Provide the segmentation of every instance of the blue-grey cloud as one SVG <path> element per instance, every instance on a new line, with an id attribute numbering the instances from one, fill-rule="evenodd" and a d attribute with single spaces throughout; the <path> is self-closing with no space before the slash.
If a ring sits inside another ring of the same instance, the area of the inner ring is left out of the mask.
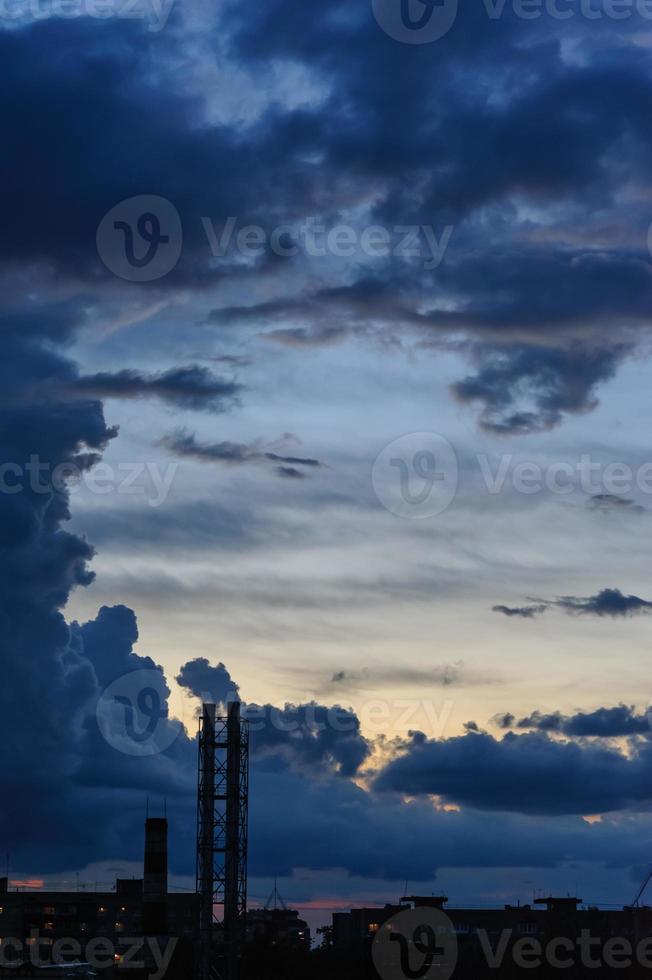
<path id="1" fill-rule="evenodd" d="M 563 415 L 587 412 L 597 405 L 595 390 L 597 384 L 613 377 L 626 349 L 621 347 L 588 349 L 578 345 L 568 350 L 558 348 L 518 347 L 491 351 L 483 350 L 479 358 L 480 365 L 476 374 L 453 384 L 452 389 L 455 397 L 460 403 L 481 404 L 480 425 L 484 430 L 499 435 L 535 432 L 553 428 L 561 422 Z"/>
<path id="2" fill-rule="evenodd" d="M 616 494 L 602 493 L 591 495 L 587 501 L 587 505 L 590 510 L 603 512 L 604 513 L 610 512 L 641 515 L 647 513 L 646 508 L 636 503 L 633 499 L 624 497 Z"/>
<path id="3" fill-rule="evenodd" d="M 222 705 L 229 701 L 239 700 L 239 687 L 224 664 L 220 662 L 214 666 L 205 658 L 200 657 L 184 663 L 175 679 L 181 687 L 187 689 L 189 695 L 195 696 L 205 702 Z"/>
<path id="4" fill-rule="evenodd" d="M 620 618 L 647 612 L 652 608 L 652 601 L 633 595 L 623 594 L 618 588 L 606 588 L 591 596 L 584 597 L 570 596 L 562 596 L 552 600 L 538 599 L 529 605 L 518 607 L 500 605 L 492 606 L 493 610 L 509 617 L 532 619 L 551 608 L 559 608 L 572 615 L 594 615 L 602 617 Z"/>
<path id="5" fill-rule="evenodd" d="M 486 810 L 545 815 L 578 814 L 595 814 L 628 809 L 647 809 L 652 802 L 652 793 L 648 785 L 652 768 L 652 742 L 648 740 L 638 744 L 629 756 L 598 742 L 582 743 L 555 740 L 540 731 L 519 735 L 509 732 L 500 740 L 486 733 L 470 732 L 464 736 L 437 741 L 415 736 L 410 746 L 380 772 L 374 782 L 375 791 L 393 791 L 408 795 L 438 795 L 448 802 Z"/>
<path id="6" fill-rule="evenodd" d="M 202 463 L 216 463 L 234 466 L 252 463 L 266 463 L 275 464 L 274 471 L 280 476 L 292 478 L 301 478 L 306 475 L 297 468 L 317 469 L 322 465 L 316 458 L 280 454 L 266 449 L 259 445 L 239 443 L 230 441 L 212 442 L 200 442 L 193 433 L 183 430 L 179 430 L 163 438 L 162 443 L 169 451 L 182 458 L 189 458 Z"/>
<path id="7" fill-rule="evenodd" d="M 17 138 L 7 149 L 0 173 L 6 228 L 0 262 L 52 270 L 87 296 L 114 284 L 95 251 L 95 231 L 104 213 L 121 200 L 151 188 L 174 203 L 182 217 L 185 244 L 179 266 L 150 289 L 158 294 L 193 286 L 196 296 L 226 277 L 251 277 L 275 268 L 302 267 L 304 257 L 280 259 L 267 248 L 256 262 L 211 255 L 200 218 L 208 215 L 220 227 L 232 213 L 269 231 L 286 221 L 298 223 L 317 212 L 327 228 L 364 200 L 366 225 L 456 227 L 444 260 L 433 271 L 400 256 L 322 269 L 319 288 L 306 288 L 315 277 L 299 274 L 285 302 L 273 299 L 247 309 L 247 317 L 273 321 L 275 339 L 301 346 L 382 332 L 425 348 L 456 339 L 476 370 L 452 386 L 456 399 L 478 408 L 483 428 L 501 434 L 540 432 L 597 405 L 599 387 L 610 379 L 648 330 L 652 280 L 643 217 L 622 201 L 621 147 L 628 145 L 629 184 L 644 191 L 652 153 L 648 122 L 652 99 L 649 68 L 627 24 L 617 36 L 578 21 L 572 25 L 584 56 L 569 62 L 548 18 L 526 24 L 506 10 L 498 32 L 483 10 L 461 9 L 454 30 L 439 45 L 436 60 L 425 50 L 397 44 L 337 0 L 329 0 L 300 32 L 289 0 L 280 0 L 246 21 L 233 4 L 224 5 L 219 30 L 231 63 L 262 83 L 271 64 L 297 64 L 311 78 L 318 94 L 299 106 L 271 98 L 248 125 L 207 122 L 202 97 L 172 83 L 173 72 L 148 70 L 153 49 L 159 65 L 176 63 L 184 28 L 154 38 L 137 23 L 47 20 L 0 36 L 0 116 Z M 229 325 L 245 312 L 243 304 L 229 299 L 219 314 Z M 598 204 L 610 237 L 596 243 L 594 213 Z M 47 95 L 52 110 L 46 122 L 41 109 Z M 535 217 L 548 206 L 554 222 Z M 28 80 L 23 65 L 39 64 Z M 115 146 L 129 146 L 129 153 L 116 155 Z M 20 108 L 10 93 L 20 88 Z M 20 148 L 31 145 L 29 162 Z"/>
<path id="8" fill-rule="evenodd" d="M 192 365 L 184 367 L 176 367 L 157 374 L 147 374 L 131 369 L 126 369 L 116 372 L 99 372 L 93 375 L 84 375 L 76 380 L 73 390 L 100 398 L 138 399 L 148 397 L 155 397 L 176 407 L 217 412 L 224 411 L 231 407 L 244 388 L 234 380 L 220 378 L 204 367 Z"/>
<path id="9" fill-rule="evenodd" d="M 565 715 L 560 712 L 546 714 L 538 711 L 519 719 L 512 713 L 497 715 L 493 720 L 502 729 L 534 730 L 557 733 L 570 737 L 588 737 L 611 738 L 645 735 L 649 737 L 651 730 L 649 713 L 638 713 L 634 706 L 620 704 L 614 707 L 602 707 L 590 712 L 578 712 L 572 715 Z"/>
<path id="10" fill-rule="evenodd" d="M 605 588 L 595 595 L 586 597 L 566 596 L 556 599 L 553 604 L 572 614 L 607 616 L 615 618 L 629 616 L 637 613 L 646 612 L 652 609 L 652 601 L 646 600 L 635 595 L 623 594 L 618 588 Z"/>
<path id="11" fill-rule="evenodd" d="M 549 608 L 547 604 L 541 603 L 523 606 L 513 607 L 500 604 L 492 607 L 492 611 L 500 613 L 510 618 L 517 618 L 532 619 L 543 613 Z"/>

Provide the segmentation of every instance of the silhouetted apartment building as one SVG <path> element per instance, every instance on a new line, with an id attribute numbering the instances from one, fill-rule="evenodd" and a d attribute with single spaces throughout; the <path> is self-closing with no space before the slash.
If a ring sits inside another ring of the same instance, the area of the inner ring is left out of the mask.
<path id="1" fill-rule="evenodd" d="M 582 906 L 580 899 L 554 896 L 537 900 L 531 905 L 507 905 L 502 908 L 448 908 L 446 897 L 409 896 L 401 899 L 399 904 L 375 908 L 362 908 L 333 914 L 333 946 L 343 959 L 360 963 L 360 977 L 376 976 L 371 964 L 372 946 L 383 928 L 387 937 L 396 926 L 389 921 L 396 915 L 407 910 L 424 910 L 423 923 L 430 921 L 434 924 L 434 946 L 443 949 L 453 937 L 456 966 L 451 976 L 460 980 L 481 977 L 557 977 L 561 974 L 570 980 L 576 977 L 652 977 L 652 909 L 645 907 L 608 910 Z M 419 965 L 425 960 L 416 948 L 415 938 L 422 943 L 425 934 L 413 932 L 419 922 L 418 915 L 409 926 L 412 931 L 407 937 L 413 964 Z M 428 909 L 440 910 L 446 916 L 429 920 Z"/>
<path id="2" fill-rule="evenodd" d="M 161 818 L 150 818 L 146 821 L 144 879 L 117 879 L 113 891 L 62 891 L 10 890 L 7 878 L 0 878 L 0 973 L 32 975 L 31 967 L 61 962 L 84 964 L 92 960 L 101 962 L 107 969 L 111 959 L 117 967 L 126 959 L 145 963 L 144 973 L 152 972 L 155 961 L 151 945 L 156 941 L 161 949 L 165 949 L 170 939 L 174 940 L 174 961 L 167 974 L 174 977 L 179 973 L 175 966 L 183 959 L 183 977 L 188 973 L 188 962 L 192 962 L 196 925 L 197 898 L 194 893 L 167 894 L 167 821 Z M 135 940 L 139 939 L 142 947 L 135 953 Z M 136 978 L 138 970 L 130 970 L 130 976 Z"/>
<path id="3" fill-rule="evenodd" d="M 247 911 L 247 941 L 264 943 L 278 946 L 310 949 L 311 937 L 309 924 L 301 919 L 297 910 L 286 908 L 260 908 Z"/>

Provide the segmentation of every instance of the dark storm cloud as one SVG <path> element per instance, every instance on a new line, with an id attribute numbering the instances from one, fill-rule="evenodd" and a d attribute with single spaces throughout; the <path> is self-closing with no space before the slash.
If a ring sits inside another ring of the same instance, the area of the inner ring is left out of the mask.
<path id="1" fill-rule="evenodd" d="M 100 374 L 80 398 L 79 369 L 61 353 L 84 318 L 78 311 L 105 292 L 156 296 L 192 286 L 193 294 L 246 271 L 231 258 L 212 264 L 200 216 L 273 224 L 319 212 L 333 224 L 347 208 L 367 207 L 369 222 L 456 224 L 450 251 L 435 274 L 412 262 L 384 261 L 374 274 L 347 261 L 346 277 L 320 262 L 318 287 L 247 313 L 250 323 L 268 318 L 272 339 L 299 347 L 369 334 L 400 342 L 405 334 L 435 349 L 454 335 L 476 370 L 456 392 L 465 404 L 477 404 L 490 432 L 537 431 L 594 406 L 597 392 L 648 329 L 652 295 L 645 215 L 628 213 L 622 199 L 645 200 L 650 170 L 652 89 L 644 46 L 627 44 L 629 28 L 576 30 L 576 59 L 547 31 L 509 16 L 489 24 L 480 4 L 464 4 L 454 31 L 436 50 L 396 44 L 349 3 L 300 4 L 271 0 L 252 15 L 250 5 L 228 5 L 220 36 L 252 76 L 246 85 L 264 92 L 270 66 L 298 65 L 315 83 L 318 93 L 296 109 L 272 95 L 247 125 L 208 122 L 203 99 L 185 94 L 202 71 L 186 73 L 187 46 L 182 24 L 156 37 L 132 22 L 46 21 L 0 34 L 0 113 L 6 138 L 0 168 L 3 223 L 0 252 L 6 284 L 29 295 L 78 292 L 79 310 L 24 304 L 23 311 L 2 316 L 0 452 L 3 460 L 25 463 L 34 452 L 47 461 L 90 468 L 117 432 L 106 422 L 99 396 L 129 391 L 180 401 L 139 372 L 137 379 Z M 135 615 L 125 607 L 105 608 L 89 624 L 69 624 L 61 613 L 74 589 L 91 583 L 92 545 L 68 530 L 69 498 L 64 490 L 39 493 L 0 496 L 0 646 L 2 650 L 3 790 L 0 836 L 20 859 L 47 870 L 110 856 L 139 857 L 145 793 L 166 794 L 174 835 L 172 858 L 186 872 L 193 867 L 196 745 L 182 731 L 168 750 L 146 761 L 121 755 L 101 738 L 93 713 L 104 683 L 120 672 L 150 671 L 166 685 L 162 667 L 135 651 Z M 367 792 L 349 780 L 368 755 L 355 721 L 350 734 L 315 730 L 306 705 L 282 713 L 302 735 L 264 730 L 252 803 L 252 871 L 341 866 L 353 874 L 430 877 L 437 864 L 554 864 L 560 858 L 636 861 L 651 844 L 645 823 L 635 835 L 613 826 L 591 828 L 572 820 L 550 822 L 437 812 L 429 799 L 404 803 L 389 792 Z M 472 807 L 559 815 L 649 806 L 650 749 L 637 746 L 629 758 L 607 748 L 560 743 L 539 732 L 496 740 L 477 733 L 439 743 L 417 740 L 379 775 L 376 787 L 414 794 L 433 792 Z M 121 199 L 153 191 L 170 199 L 182 215 L 184 246 L 180 263 L 165 279 L 141 288 L 112 278 L 97 256 L 95 234 L 101 217 Z M 648 609 L 648 601 L 607 589 L 597 597 L 556 599 L 570 611 L 614 615 Z M 422 593 L 412 583 L 379 581 L 367 597 L 343 582 L 341 603 Z M 615 242 L 606 249 L 593 236 L 596 210 Z M 186 391 L 182 404 L 198 408 L 219 395 Z M 297 606 L 323 608 L 324 590 L 300 597 Z M 224 321 L 237 322 L 238 297 L 228 296 Z M 278 607 L 282 583 L 259 598 Z M 246 268 L 254 276 L 271 258 Z"/>
<path id="2" fill-rule="evenodd" d="M 17 856 L 29 849 L 33 860 L 45 868 L 57 861 L 64 865 L 92 859 L 100 843 L 111 850 L 128 824 L 128 817 L 116 811 L 130 794 L 130 784 L 139 778 L 138 798 L 144 785 L 161 783 L 163 767 L 161 759 L 136 778 L 133 761 L 123 760 L 122 794 L 111 803 L 105 787 L 113 782 L 117 766 L 93 725 L 95 705 L 103 686 L 117 674 L 141 668 L 151 670 L 164 681 L 161 671 L 149 658 L 140 658 L 131 651 L 137 634 L 133 612 L 124 608 L 102 609 L 93 623 L 68 625 L 61 611 L 74 589 L 90 584 L 94 577 L 88 566 L 94 554 L 91 544 L 65 529 L 70 517 L 66 488 L 47 487 L 35 493 L 27 484 L 18 494 L 0 496 L 0 536 L 3 552 L 0 610 L 0 641 L 3 653 L 3 683 L 0 689 L 0 708 L 4 722 L 3 751 L 3 787 L 7 804 L 0 815 L 0 833 Z M 0 451 L 2 458 L 25 466 L 34 453 L 47 465 L 71 464 L 89 470 L 116 432 L 106 424 L 100 402 L 93 398 L 68 400 L 54 394 L 76 376 L 76 366 L 50 349 L 50 339 L 69 340 L 74 317 L 43 307 L 14 318 L 7 313 L 3 345 Z M 48 810 L 48 825 L 45 833 L 40 820 L 45 805 Z M 171 798 L 182 779 L 169 779 Z"/>
<path id="3" fill-rule="evenodd" d="M 595 394 L 595 385 L 612 377 L 624 353 L 622 348 L 587 350 L 586 346 L 566 349 L 516 348 L 482 353 L 479 357 L 480 366 L 476 374 L 453 384 L 452 390 L 457 402 L 481 405 L 480 427 L 487 432 L 499 435 L 536 432 L 553 428 L 561 422 L 564 414 L 577 414 L 592 410 L 598 403 Z"/>
<path id="4" fill-rule="evenodd" d="M 322 465 L 318 459 L 281 454 L 263 449 L 259 444 L 247 444 L 224 441 L 216 443 L 199 442 L 194 434 L 182 429 L 163 438 L 162 444 L 175 455 L 205 463 L 219 463 L 233 466 L 259 462 L 277 464 L 274 469 L 279 476 L 293 478 L 302 478 L 306 475 L 299 471 L 297 467 L 312 469 L 318 468 Z"/>
<path id="5" fill-rule="evenodd" d="M 334 860 L 352 873 L 376 879 L 388 879 L 403 883 L 407 875 L 411 881 L 431 882 L 438 869 L 454 868 L 559 867 L 566 861 L 594 861 L 596 855 L 621 867 L 640 861 L 640 852 L 651 845 L 649 817 L 628 816 L 626 824 L 610 817 L 590 827 L 580 818 L 559 816 L 553 820 L 515 814 L 488 813 L 470 809 L 454 812 L 434 809 L 431 800 L 413 799 L 406 805 L 392 793 L 368 793 L 347 780 L 328 778 L 318 781 L 306 780 L 299 773 L 257 772 L 257 791 L 251 798 L 250 862 L 264 875 L 289 874 L 295 867 L 332 868 Z M 300 801 L 300 805 L 288 806 L 288 800 Z"/>
<path id="6" fill-rule="evenodd" d="M 549 608 L 547 604 L 537 604 L 518 607 L 511 607 L 504 605 L 496 605 L 492 607 L 492 611 L 500 613 L 511 618 L 518 618 L 531 619 L 543 613 Z"/>
<path id="7" fill-rule="evenodd" d="M 137 399 L 147 397 L 155 397 L 176 407 L 215 412 L 222 412 L 232 407 L 237 397 L 243 389 L 242 385 L 232 380 L 220 378 L 204 367 L 193 365 L 173 368 L 157 374 L 144 374 L 138 371 L 125 369 L 117 372 L 99 372 L 93 375 L 84 375 L 77 380 L 74 387 L 76 391 L 102 398 Z"/>
<path id="8" fill-rule="evenodd" d="M 239 57 L 260 65 L 270 58 L 291 58 L 310 64 L 326 82 L 338 81 L 330 96 L 329 113 L 321 112 L 318 130 L 306 112 L 301 122 L 292 120 L 295 138 L 322 139 L 327 151 L 326 166 L 391 181 L 390 203 L 396 207 L 412 198 L 415 207 L 425 197 L 428 213 L 445 208 L 463 212 L 516 191 L 540 200 L 582 191 L 605 176 L 605 156 L 618 135 L 605 127 L 605 118 L 619 119 L 619 132 L 633 130 L 640 134 L 643 158 L 650 142 L 644 130 L 651 94 L 642 58 L 617 57 L 597 68 L 589 58 L 582 67 L 566 62 L 543 22 L 523 24 L 506 6 L 497 31 L 479 4 L 460 5 L 455 27 L 437 47 L 436 59 L 428 49 L 397 44 L 378 30 L 371 17 L 356 16 L 341 2 L 326 3 L 313 18 L 299 17 L 291 0 L 277 0 L 259 17 L 247 18 L 233 6 L 230 18 L 238 27 L 233 43 Z M 505 97 L 494 102 L 487 97 L 492 78 Z M 416 179 L 424 183 L 423 198 L 413 196 Z M 462 92 L 457 82 L 461 72 L 469 86 Z M 527 54 L 522 46 L 527 36 Z"/>
<path id="9" fill-rule="evenodd" d="M 6 230 L 0 255 L 8 263 L 53 268 L 88 293 L 113 282 L 95 253 L 95 232 L 102 216 L 120 200 L 148 191 L 170 198 L 182 216 L 185 246 L 177 269 L 148 288 L 161 294 L 190 284 L 200 290 L 226 275 L 247 275 L 304 262 L 266 254 L 250 265 L 229 256 L 213 261 L 200 218 L 207 215 L 220 228 L 229 214 L 267 228 L 319 214 L 328 227 L 366 200 L 368 224 L 455 226 L 455 237 L 436 271 L 396 258 L 339 270 L 320 263 L 322 286 L 309 295 L 301 284 L 283 303 L 268 300 L 256 313 L 273 321 L 272 338 L 300 348 L 384 329 L 397 341 L 416 331 L 419 343 L 436 345 L 454 333 L 476 364 L 476 372 L 452 386 L 457 399 L 480 408 L 482 426 L 494 433 L 533 432 L 559 425 L 565 415 L 592 410 L 599 386 L 612 377 L 622 359 L 636 350 L 640 329 L 648 329 L 652 281 L 643 220 L 622 202 L 622 146 L 628 146 L 628 186 L 644 188 L 652 159 L 652 87 L 643 51 L 628 44 L 630 24 L 615 39 L 600 25 L 573 24 L 583 58 L 570 62 L 547 20 L 523 23 L 507 9 L 499 24 L 489 21 L 480 5 L 463 5 L 454 29 L 433 51 L 393 43 L 373 21 L 335 0 L 321 5 L 298 32 L 296 4 L 281 0 L 245 19 L 236 5 L 226 5 L 219 28 L 228 52 L 264 91 L 270 63 L 296 64 L 308 73 L 317 93 L 297 108 L 271 96 L 248 126 L 206 123 L 203 101 L 173 80 L 184 28 L 154 37 L 131 22 L 47 21 L 0 35 L 0 112 L 6 131 L 17 134 L 7 145 L 0 173 Z M 608 248 L 595 243 L 593 214 L 598 206 L 615 243 Z M 591 40 L 599 35 L 600 60 L 592 57 Z M 556 224 L 535 217 L 548 206 Z M 46 121 L 41 110 L 45 97 L 51 107 Z M 222 315 L 237 317 L 234 303 Z M 27 77 L 24 64 L 38 66 Z"/>
<path id="10" fill-rule="evenodd" d="M 371 754 L 371 743 L 361 734 L 359 719 L 352 710 L 337 705 L 328 707 L 314 702 L 306 704 L 286 704 L 282 709 L 269 704 L 264 705 L 246 704 L 243 712 L 250 721 L 252 752 L 262 760 L 276 760 L 311 774 L 331 770 L 345 777 L 352 777 Z"/>
<path id="11" fill-rule="evenodd" d="M 546 714 L 536 711 L 530 715 L 517 720 L 512 713 L 496 716 L 493 720 L 503 729 L 539 730 L 545 732 L 555 732 L 571 737 L 592 737 L 609 738 L 639 735 L 650 735 L 650 721 L 647 713 L 639 714 L 633 706 L 621 704 L 614 707 L 602 707 L 591 712 L 579 712 L 570 716 L 557 712 Z"/>
<path id="12" fill-rule="evenodd" d="M 201 99 L 183 94 L 179 85 L 164 82 L 166 61 L 176 57 L 176 47 L 161 34 L 155 37 L 135 21 L 58 20 L 54 17 L 15 31 L 3 31 L 0 37 L 1 78 L 0 119 L 16 137 L 7 144 L 0 171 L 6 232 L 0 245 L 0 258 L 7 263 L 44 264 L 91 289 L 113 281 L 97 255 L 96 232 L 102 217 L 121 200 L 151 192 L 171 200 L 182 218 L 184 245 L 180 263 L 166 278 L 150 286 L 165 291 L 191 282 L 197 287 L 215 283 L 216 273 L 210 270 L 211 252 L 200 218 L 235 213 L 246 223 L 247 216 L 270 219 L 271 190 L 289 189 L 294 175 L 288 151 L 264 125 L 245 135 L 227 126 L 197 126 L 202 110 Z M 295 201 L 299 207 L 307 206 L 306 198 L 295 181 Z M 31 62 L 39 67 L 27 75 L 23 66 Z M 47 119 L 42 112 L 44 98 L 50 103 Z M 20 91 L 20 109 L 11 94 Z M 229 259 L 220 264 L 229 275 Z"/>
<path id="13" fill-rule="evenodd" d="M 509 732 L 500 741 L 485 733 L 470 733 L 465 736 L 438 741 L 415 739 L 409 749 L 387 765 L 374 780 L 375 791 L 394 791 L 409 795 L 431 794 L 443 797 L 447 802 L 488 810 L 546 815 L 603 813 L 631 808 L 647 809 L 652 801 L 649 778 L 652 774 L 652 742 L 645 741 L 636 746 L 629 757 L 598 742 L 581 743 L 554 740 L 540 732 L 518 735 Z"/>
<path id="14" fill-rule="evenodd" d="M 296 767 L 313 775 L 325 772 L 337 772 L 346 778 L 354 775 L 371 752 L 371 745 L 361 734 L 359 719 L 353 711 L 338 705 L 328 706 L 313 701 L 306 704 L 287 704 L 282 708 L 269 704 L 242 703 L 242 715 L 249 720 L 253 757 L 268 766 L 272 763 L 275 768 Z M 239 687 L 224 664 L 211 665 L 206 658 L 197 658 L 184 664 L 176 678 L 177 683 L 191 695 L 205 702 L 212 702 L 224 707 L 227 702 L 240 699 Z"/>
<path id="15" fill-rule="evenodd" d="M 534 604 L 521 607 L 511 607 L 503 605 L 495 605 L 492 609 L 509 617 L 517 617 L 531 619 L 551 608 L 559 608 L 570 614 L 605 616 L 616 618 L 642 613 L 652 609 L 652 601 L 646 600 L 635 595 L 626 595 L 616 588 L 607 588 L 594 595 L 586 597 L 562 596 L 552 600 L 538 599 Z"/>
<path id="16" fill-rule="evenodd" d="M 222 662 L 213 667 L 206 658 L 197 658 L 184 664 L 175 679 L 179 686 L 186 689 L 190 695 L 197 697 L 206 703 L 211 703 L 222 705 L 228 701 L 239 700 L 239 688 Z"/>
<path id="17" fill-rule="evenodd" d="M 438 349 L 449 332 L 464 331 L 470 336 L 485 335 L 490 342 L 458 344 L 458 349 L 477 365 L 477 372 L 450 386 L 456 401 L 480 408 L 480 426 L 497 436 L 544 431 L 558 426 L 567 415 L 587 413 L 598 405 L 597 388 L 614 377 L 621 362 L 635 351 L 636 341 L 631 332 L 614 344 L 612 318 L 617 316 L 646 327 L 652 296 L 652 273 L 641 257 L 625 258 L 586 255 L 585 251 L 547 254 L 538 249 L 522 249 L 520 253 L 478 258 L 459 257 L 451 247 L 438 274 L 429 310 L 417 299 L 419 276 L 405 270 L 387 269 L 384 279 L 367 277 L 349 285 L 247 306 L 232 306 L 213 311 L 211 321 L 217 323 L 254 323 L 266 327 L 266 338 L 292 347 L 307 348 L 333 343 L 346 335 L 414 338 L 418 347 Z M 469 280 L 476 291 L 454 311 L 438 309 L 438 295 L 467 293 Z"/>
<path id="18" fill-rule="evenodd" d="M 74 866 L 113 855 L 140 858 L 145 793 L 167 797 L 172 830 L 171 853 L 174 867 L 187 872 L 193 863 L 196 747 L 182 730 L 167 750 L 147 759 L 126 757 L 102 740 L 95 719 L 95 706 L 103 687 L 117 676 L 147 669 L 168 689 L 163 672 L 153 660 L 134 653 L 138 635 L 134 613 L 125 607 L 104 608 L 89 623 L 68 625 L 60 612 L 74 587 L 90 583 L 91 546 L 63 528 L 69 517 L 66 493 L 3 498 L 5 543 L 2 600 L 3 683 L 0 698 L 5 724 L 3 767 L 7 804 L 0 819 L 2 837 L 11 842 L 14 860 L 46 870 Z M 537 832 L 504 818 L 500 845 L 489 848 L 488 824 L 467 816 L 435 814 L 430 804 L 404 804 L 360 789 L 348 779 L 367 760 L 370 748 L 353 713 L 339 708 L 340 729 L 331 723 L 326 706 L 311 704 L 276 709 L 269 704 L 253 710 L 262 713 L 263 729 L 254 733 L 257 794 L 252 799 L 252 874 L 265 872 L 272 858 L 276 871 L 297 865 L 324 869 L 335 865 L 372 876 L 433 873 L 445 834 L 448 863 L 478 861 L 480 852 L 469 852 L 469 838 L 500 863 L 554 862 L 563 842 L 563 854 L 583 855 L 589 846 L 586 829 L 571 825 L 552 840 Z M 35 449 L 56 460 L 83 456 L 88 466 L 115 433 L 105 425 L 99 401 L 72 400 L 6 407 L 0 428 L 3 451 L 21 459 Z M 22 321 L 14 330 L 8 325 L 5 351 L 11 362 L 3 395 L 6 404 L 11 383 L 18 393 L 38 378 L 67 380 L 76 375 L 73 365 L 48 351 Z M 226 681 L 226 670 L 199 664 L 203 676 L 190 679 L 191 666 L 180 672 L 196 690 L 200 681 Z M 613 853 L 623 854 L 622 837 L 604 835 Z M 42 822 L 43 806 L 48 806 L 47 829 Z M 52 323 L 44 329 L 45 336 L 59 329 Z M 165 714 L 161 724 L 173 723 Z M 296 802 L 288 811 L 287 798 Z"/>
<path id="19" fill-rule="evenodd" d="M 297 346 L 317 343 L 322 331 L 328 343 L 336 330 L 344 334 L 371 332 L 378 326 L 413 329 L 425 343 L 451 331 L 466 331 L 472 340 L 458 346 L 481 362 L 483 357 L 501 353 L 488 342 L 504 342 L 507 356 L 517 357 L 520 346 L 534 345 L 533 361 L 529 364 L 523 351 L 523 370 L 535 371 L 536 346 L 540 347 L 542 358 L 548 357 L 551 369 L 565 370 L 573 364 L 571 357 L 597 344 L 597 357 L 624 356 L 635 340 L 626 330 L 614 343 L 613 317 L 620 317 L 625 326 L 647 326 L 652 293 L 652 271 L 646 252 L 591 251 L 576 245 L 563 247 L 525 242 L 505 246 L 496 252 L 467 254 L 476 234 L 470 228 L 459 248 L 452 243 L 431 285 L 427 304 L 421 303 L 423 271 L 399 262 L 384 262 L 379 272 L 368 271 L 345 284 L 309 290 L 255 303 L 224 306 L 211 311 L 208 321 L 221 325 L 229 323 L 283 324 L 297 320 Z M 445 299 L 452 290 L 461 299 L 454 309 Z M 584 371 L 595 371 L 598 365 L 590 360 Z"/>

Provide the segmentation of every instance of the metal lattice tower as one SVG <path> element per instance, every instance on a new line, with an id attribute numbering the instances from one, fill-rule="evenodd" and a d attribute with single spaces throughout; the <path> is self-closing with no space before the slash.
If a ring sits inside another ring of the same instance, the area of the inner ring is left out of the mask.
<path id="1" fill-rule="evenodd" d="M 246 924 L 247 874 L 248 784 L 249 732 L 247 722 L 241 719 L 239 701 L 229 704 L 227 716 L 216 716 L 215 704 L 204 704 L 199 739 L 197 856 L 197 891 L 199 898 L 199 944 L 198 971 L 200 980 L 211 980 L 215 975 L 213 968 L 213 931 L 216 906 L 222 906 L 223 954 L 223 969 L 217 973 L 226 980 L 237 980 Z"/>

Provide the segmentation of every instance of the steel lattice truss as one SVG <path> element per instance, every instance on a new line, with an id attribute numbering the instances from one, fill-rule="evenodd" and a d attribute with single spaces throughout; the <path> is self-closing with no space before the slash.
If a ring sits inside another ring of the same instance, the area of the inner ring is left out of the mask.
<path id="1" fill-rule="evenodd" d="M 229 706 L 228 716 L 215 716 L 215 705 L 204 705 L 199 741 L 197 856 L 197 890 L 199 897 L 199 975 L 204 980 L 211 976 L 211 963 L 215 925 L 222 925 L 223 939 L 224 971 L 229 980 L 237 976 L 239 958 L 246 925 L 247 879 L 248 783 L 249 735 L 248 723 L 240 718 L 240 704 L 234 703 Z M 216 907 L 223 909 L 222 920 L 215 915 Z"/>

